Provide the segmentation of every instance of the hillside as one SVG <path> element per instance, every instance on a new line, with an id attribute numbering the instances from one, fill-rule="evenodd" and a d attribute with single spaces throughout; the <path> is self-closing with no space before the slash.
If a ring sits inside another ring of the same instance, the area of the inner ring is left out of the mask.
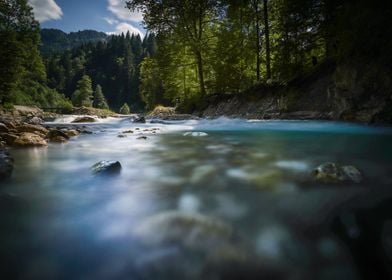
<path id="1" fill-rule="evenodd" d="M 78 47 L 84 43 L 101 41 L 105 41 L 110 37 L 105 33 L 92 30 L 85 30 L 76 32 L 66 33 L 60 30 L 56 29 L 42 29 L 40 33 L 42 42 L 40 50 L 44 56 L 54 53 L 58 53 Z"/>
<path id="2" fill-rule="evenodd" d="M 390 69 L 373 62 L 357 64 L 348 61 L 342 62 L 327 61 L 306 74 L 296 78 L 285 84 L 265 84 L 254 87 L 239 94 L 214 95 L 209 97 L 202 110 L 195 108 L 193 112 L 205 117 L 216 117 L 223 116 L 263 119 L 301 119 L 308 120 L 313 119 L 336 120 L 370 123 L 392 123 L 391 98 L 390 94 L 392 87 L 392 83 L 389 77 Z"/>

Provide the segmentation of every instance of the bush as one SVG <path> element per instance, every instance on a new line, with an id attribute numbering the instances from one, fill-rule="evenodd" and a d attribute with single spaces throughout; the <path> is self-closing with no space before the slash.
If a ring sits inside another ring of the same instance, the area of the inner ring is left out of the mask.
<path id="1" fill-rule="evenodd" d="M 6 110 L 13 110 L 14 109 L 14 105 L 13 104 L 9 102 L 5 102 L 3 105 L 3 108 Z"/>
<path id="2" fill-rule="evenodd" d="M 70 114 L 72 112 L 73 108 L 72 102 L 69 100 L 66 99 L 62 100 L 62 101 L 58 103 L 57 108 L 59 108 L 61 112 L 61 113 L 66 114 Z"/>
<path id="3" fill-rule="evenodd" d="M 122 114 L 126 115 L 130 114 L 130 109 L 127 103 L 123 103 L 125 104 L 120 108 L 119 113 Z"/>

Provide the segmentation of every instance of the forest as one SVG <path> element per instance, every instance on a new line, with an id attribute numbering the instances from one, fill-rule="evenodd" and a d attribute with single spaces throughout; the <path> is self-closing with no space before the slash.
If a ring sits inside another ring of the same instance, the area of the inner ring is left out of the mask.
<path id="1" fill-rule="evenodd" d="M 0 95 L 2 104 L 33 104 L 43 107 L 64 107 L 85 105 L 94 106 L 94 92 L 98 86 L 106 99 L 104 106 L 116 110 L 126 103 L 133 111 L 151 110 L 158 104 L 177 106 L 189 111 L 205 105 L 210 95 L 223 94 L 237 94 L 261 85 L 268 87 L 286 84 L 292 80 L 322 67 L 326 62 L 355 64 L 359 68 L 370 63 L 376 67 L 390 69 L 392 55 L 388 51 L 391 47 L 391 31 L 383 28 L 391 23 L 390 2 L 382 5 L 378 1 L 308 0 L 255 0 L 233 1 L 229 0 L 149 1 L 136 0 L 123 2 L 132 11 L 141 11 L 144 16 L 144 24 L 147 31 L 144 38 L 130 33 L 111 36 L 92 31 L 67 35 L 55 30 L 43 30 L 40 34 L 40 28 L 26 0 L 0 2 L 0 76 L 1 82 Z M 84 82 L 86 91 L 79 97 Z"/>

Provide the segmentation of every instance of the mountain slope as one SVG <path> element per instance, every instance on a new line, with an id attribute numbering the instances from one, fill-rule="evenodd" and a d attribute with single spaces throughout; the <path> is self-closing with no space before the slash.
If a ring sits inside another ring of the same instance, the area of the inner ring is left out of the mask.
<path id="1" fill-rule="evenodd" d="M 55 53 L 59 53 L 79 46 L 85 43 L 92 42 L 105 41 L 110 37 L 105 33 L 92 30 L 87 30 L 75 32 L 67 33 L 57 29 L 41 29 L 41 39 L 42 43 L 41 48 L 41 53 L 45 56 Z"/>

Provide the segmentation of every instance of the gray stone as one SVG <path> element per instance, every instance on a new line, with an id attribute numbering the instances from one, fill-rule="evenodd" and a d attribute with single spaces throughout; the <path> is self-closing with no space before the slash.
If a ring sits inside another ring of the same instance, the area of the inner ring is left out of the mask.
<path id="1" fill-rule="evenodd" d="M 86 116 L 84 117 L 80 117 L 76 118 L 73 122 L 72 120 L 72 123 L 91 123 L 96 122 L 96 119 L 92 117 Z"/>
<path id="2" fill-rule="evenodd" d="M 91 168 L 91 172 L 94 174 L 104 174 L 111 175 L 120 173 L 122 167 L 119 161 L 100 161 L 92 166 Z"/>
<path id="3" fill-rule="evenodd" d="M 32 118 L 27 122 L 30 124 L 36 125 L 40 125 L 44 123 L 44 120 L 38 117 L 34 117 Z"/>
<path id="4" fill-rule="evenodd" d="M 360 171 L 356 167 L 352 166 L 341 166 L 335 163 L 328 162 L 319 166 L 311 172 L 312 174 L 317 181 L 324 183 L 340 183 L 347 182 L 360 183 L 362 180 L 362 175 Z"/>
<path id="5" fill-rule="evenodd" d="M 50 141 L 59 142 L 64 142 L 62 141 L 58 141 L 58 139 L 62 138 L 66 141 L 70 138 L 66 133 L 60 130 L 55 129 L 51 129 L 47 135 L 47 136 Z"/>

